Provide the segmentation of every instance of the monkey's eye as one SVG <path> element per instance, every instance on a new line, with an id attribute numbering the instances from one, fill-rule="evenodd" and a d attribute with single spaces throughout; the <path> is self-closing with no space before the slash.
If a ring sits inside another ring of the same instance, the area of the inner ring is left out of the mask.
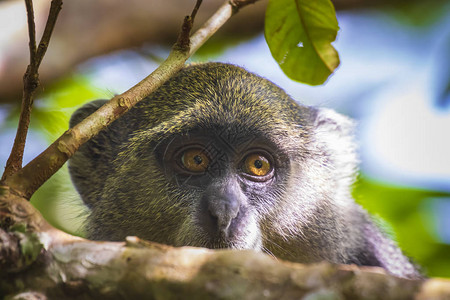
<path id="1" fill-rule="evenodd" d="M 255 176 L 264 176 L 268 174 L 271 170 L 271 165 L 268 159 L 264 156 L 260 154 L 251 154 L 246 157 L 244 163 L 244 170 L 247 174 Z"/>
<path id="2" fill-rule="evenodd" d="M 192 148 L 184 151 L 181 156 L 181 163 L 183 167 L 187 170 L 191 172 L 197 173 L 201 173 L 205 172 L 209 164 L 209 160 L 205 153 L 203 149 L 197 148 Z"/>

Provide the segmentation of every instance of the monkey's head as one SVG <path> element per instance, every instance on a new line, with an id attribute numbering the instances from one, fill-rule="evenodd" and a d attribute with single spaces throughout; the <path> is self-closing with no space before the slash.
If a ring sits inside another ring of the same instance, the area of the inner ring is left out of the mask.
<path id="1" fill-rule="evenodd" d="M 186 67 L 151 95 L 82 147 L 70 161 L 69 169 L 73 180 L 86 205 L 91 209 L 87 227 L 88 237 L 95 239 L 118 240 L 130 235 L 177 246 L 186 245 L 214 248 L 269 249 L 276 252 L 277 243 L 282 243 L 295 234 L 298 238 L 297 244 L 312 245 L 319 226 L 322 230 L 335 226 L 326 220 L 336 220 L 336 211 L 345 210 L 352 204 L 349 189 L 354 177 L 356 161 L 351 136 L 352 125 L 349 120 L 331 111 L 302 106 L 293 101 L 285 92 L 271 82 L 235 66 L 216 63 L 209 63 Z M 71 119 L 72 127 L 105 102 L 95 101 L 78 110 Z"/>

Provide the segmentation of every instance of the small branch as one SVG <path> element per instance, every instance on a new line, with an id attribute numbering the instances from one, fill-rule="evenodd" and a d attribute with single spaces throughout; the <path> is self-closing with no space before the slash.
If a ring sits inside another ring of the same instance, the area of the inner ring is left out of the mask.
<path id="1" fill-rule="evenodd" d="M 178 36 L 177 41 L 173 47 L 173 51 L 177 51 L 187 53 L 189 52 L 190 44 L 190 33 L 192 29 L 193 25 L 193 21 L 190 16 L 186 16 L 183 21 L 182 28 L 179 35 Z"/>
<path id="2" fill-rule="evenodd" d="M 51 36 L 56 23 L 57 18 L 62 7 L 62 0 L 52 0 L 48 19 L 45 27 L 44 32 L 38 47 L 37 52 L 37 68 L 39 67 L 46 52 L 48 48 Z"/>
<path id="3" fill-rule="evenodd" d="M 183 22 L 182 29 L 178 37 L 175 47 L 180 47 L 180 49 L 178 50 L 185 52 L 189 52 L 190 46 L 190 36 L 194 21 L 195 17 L 202 2 L 202 0 L 197 0 L 196 4 L 190 16 L 185 17 Z"/>
<path id="4" fill-rule="evenodd" d="M 135 86 L 120 95 L 116 96 L 90 116 L 66 132 L 37 157 L 26 166 L 4 180 L 4 184 L 9 186 L 12 192 L 29 199 L 33 193 L 67 161 L 82 144 L 91 138 L 155 90 L 183 67 L 186 60 L 237 11 L 227 0 L 219 9 L 191 38 L 189 44 L 186 43 L 186 34 L 191 28 L 189 22 L 185 20 L 179 40 L 174 46 L 168 58 L 152 73 Z M 247 1 L 252 4 L 255 0 Z"/>
<path id="5" fill-rule="evenodd" d="M 191 55 L 197 51 L 221 26 L 233 15 L 237 13 L 239 9 L 249 4 L 254 3 L 259 0 L 238 0 L 233 1 L 226 1 L 210 19 L 205 23 L 203 27 L 198 30 L 191 36 L 190 51 L 189 55 Z M 234 3 L 237 2 L 238 4 Z"/>
<path id="6" fill-rule="evenodd" d="M 236 9 L 238 10 L 243 7 L 247 5 L 255 3 L 255 2 L 259 0 L 230 0 L 230 4 Z"/>
<path id="7" fill-rule="evenodd" d="M 29 41 L 29 48 L 30 62 L 23 77 L 23 90 L 21 111 L 15 139 L 11 152 L 6 164 L 2 179 L 3 180 L 8 176 L 18 171 L 22 167 L 23 155 L 30 119 L 32 103 L 33 103 L 33 96 L 38 84 L 38 80 L 37 69 L 35 69 L 36 61 L 36 46 L 35 27 L 33 5 L 32 0 L 25 0 L 27 14 Z"/>
<path id="8" fill-rule="evenodd" d="M 202 3 L 202 0 L 197 0 L 196 4 L 192 12 L 190 18 L 191 16 L 192 22 L 194 22 L 195 18 L 196 15 Z"/>
<path id="9" fill-rule="evenodd" d="M 22 168 L 23 156 L 30 119 L 31 111 L 35 92 L 39 84 L 39 80 L 38 69 L 48 47 L 52 32 L 62 5 L 62 0 L 53 0 L 51 4 L 49 15 L 43 36 L 39 45 L 38 49 L 36 49 L 35 27 L 34 18 L 33 5 L 32 0 L 25 0 L 27 11 L 28 20 L 29 38 L 30 63 L 28 66 L 23 78 L 24 87 L 23 91 L 21 111 L 16 135 L 10 156 L 7 161 L 4 174 L 3 175 L 1 181 L 14 174 Z"/>
<path id="10" fill-rule="evenodd" d="M 35 28 L 34 13 L 32 0 L 25 0 L 26 7 L 27 13 L 28 33 L 29 35 L 29 47 L 30 61 L 30 65 L 35 61 L 36 51 L 36 45 Z"/>

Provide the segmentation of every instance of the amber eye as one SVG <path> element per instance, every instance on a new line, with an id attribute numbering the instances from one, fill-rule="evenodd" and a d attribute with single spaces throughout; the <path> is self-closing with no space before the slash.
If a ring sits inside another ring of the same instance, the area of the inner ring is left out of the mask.
<path id="1" fill-rule="evenodd" d="M 251 154 L 246 157 L 246 158 L 244 162 L 244 171 L 249 174 L 251 175 L 258 176 L 264 176 L 268 174 L 271 170 L 271 166 L 269 160 L 264 156 L 260 154 Z"/>
<path id="2" fill-rule="evenodd" d="M 181 157 L 181 162 L 184 168 L 188 170 L 189 171 L 197 173 L 205 172 L 209 164 L 209 160 L 208 158 L 203 151 L 203 149 L 197 148 L 193 148 L 185 151 L 183 153 Z"/>

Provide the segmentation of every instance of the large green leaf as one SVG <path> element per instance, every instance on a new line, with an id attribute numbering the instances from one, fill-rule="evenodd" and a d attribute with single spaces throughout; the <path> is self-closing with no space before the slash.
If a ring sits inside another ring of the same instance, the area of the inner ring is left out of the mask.
<path id="1" fill-rule="evenodd" d="M 335 39 L 339 28 L 334 8 L 330 0 L 270 0 L 267 8 L 265 20 L 265 37 L 273 56 L 280 66 L 284 73 L 292 79 L 309 84 L 314 85 L 322 84 L 329 77 L 339 64 L 339 57 L 337 52 L 331 44 Z"/>

